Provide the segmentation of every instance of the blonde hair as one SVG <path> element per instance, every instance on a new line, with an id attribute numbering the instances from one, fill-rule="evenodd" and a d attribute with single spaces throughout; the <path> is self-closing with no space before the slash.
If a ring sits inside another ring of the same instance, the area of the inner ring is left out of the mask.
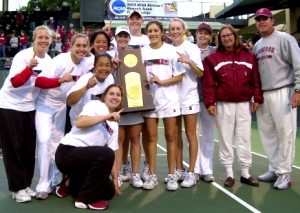
<path id="1" fill-rule="evenodd" d="M 87 41 L 88 48 L 90 48 L 90 44 L 89 39 L 85 34 L 77 34 L 73 36 L 71 40 L 71 48 L 75 43 L 75 41 L 79 38 L 85 38 Z"/>
<path id="2" fill-rule="evenodd" d="M 32 47 L 36 46 L 35 45 L 35 40 L 37 36 L 37 32 L 43 30 L 47 31 L 49 35 L 50 39 L 50 42 L 49 43 L 53 42 L 52 41 L 52 31 L 46 26 L 39 26 L 37 27 L 36 27 L 33 33 L 33 39 L 32 37 L 33 42 L 32 43 Z"/>
<path id="3" fill-rule="evenodd" d="M 177 21 L 175 22 L 180 22 L 182 25 L 183 29 L 187 29 L 187 26 L 183 20 L 179 18 L 173 18 L 169 23 L 169 27 L 168 28 L 170 32 L 170 27 L 171 23 Z"/>

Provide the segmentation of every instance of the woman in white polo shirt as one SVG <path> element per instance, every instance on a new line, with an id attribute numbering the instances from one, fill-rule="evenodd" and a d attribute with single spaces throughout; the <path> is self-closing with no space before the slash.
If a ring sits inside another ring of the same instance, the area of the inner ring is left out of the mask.
<path id="1" fill-rule="evenodd" d="M 120 179 L 123 181 L 127 181 L 129 180 L 133 187 L 139 188 L 143 187 L 143 183 L 138 172 L 140 161 L 141 156 L 141 152 L 140 135 L 142 131 L 144 120 L 142 113 L 135 112 L 137 113 L 129 113 L 122 115 L 122 119 L 119 123 L 119 148 L 117 152 L 117 169 L 121 169 L 122 159 L 124 159 L 124 154 L 127 155 L 127 152 L 124 153 L 123 146 L 127 141 L 128 138 L 130 142 L 130 153 L 132 168 L 132 174 L 125 174 L 124 163 L 122 169 L 122 176 L 119 174 L 122 178 Z M 129 45 L 130 39 L 131 41 L 130 31 L 128 26 L 122 25 L 116 28 L 115 38 L 118 52 L 118 53 L 123 50 L 130 49 Z M 115 76 L 117 76 L 117 72 L 120 70 L 117 70 Z M 125 163 L 125 168 L 128 167 Z M 121 182 L 118 184 L 120 185 L 123 183 Z"/>
<path id="2" fill-rule="evenodd" d="M 72 196 L 76 197 L 75 207 L 83 209 L 89 208 L 96 210 L 102 210 L 108 208 L 108 203 L 101 200 L 110 200 L 115 193 L 120 195 L 121 193 L 118 187 L 117 172 L 114 153 L 118 148 L 118 123 L 122 109 L 122 105 L 123 91 L 122 87 L 116 84 L 110 84 L 101 96 L 104 103 L 98 100 L 94 100 L 87 103 L 71 130 L 61 141 L 56 153 L 56 162 L 59 170 L 70 177 L 70 181 L 68 190 Z M 110 59 L 106 58 L 107 63 L 112 63 Z M 112 180 L 108 177 L 112 175 Z"/>
<path id="3" fill-rule="evenodd" d="M 155 19 L 148 22 L 145 29 L 146 33 L 150 40 L 150 44 L 142 48 L 142 53 L 143 61 L 146 67 L 146 71 L 150 86 L 150 91 L 153 98 L 153 102 L 156 108 L 155 110 L 145 113 L 144 116 L 146 128 L 149 136 L 147 143 L 147 148 L 145 152 L 146 158 L 149 162 L 150 174 L 143 186 L 144 189 L 153 189 L 158 184 L 155 172 L 156 162 L 158 131 L 158 122 L 159 118 L 163 119 L 165 130 L 165 138 L 167 143 L 168 175 L 169 180 L 167 184 L 167 190 L 178 190 L 178 185 L 174 175 L 175 165 L 177 137 L 176 130 L 176 117 L 180 115 L 179 97 L 177 91 L 177 85 L 182 79 L 185 71 L 182 65 L 178 60 L 179 56 L 176 52 L 175 47 L 165 43 L 162 40 L 164 33 L 163 26 L 161 22 Z"/>
<path id="4" fill-rule="evenodd" d="M 72 37 L 70 52 L 61 54 L 53 58 L 50 65 L 45 69 L 42 72 L 36 80 L 35 85 L 42 89 L 36 100 L 36 125 L 38 148 L 38 157 L 40 172 L 40 179 L 36 189 L 37 193 L 36 197 L 38 200 L 42 200 L 46 199 L 54 186 L 58 185 L 58 180 L 59 172 L 55 164 L 55 152 L 60 140 L 64 135 L 66 116 L 66 94 L 72 87 L 77 79 L 86 73 L 92 68 L 93 64 L 88 61 L 85 56 L 89 50 L 89 41 L 86 35 L 82 34 L 78 34 Z"/>
<path id="5" fill-rule="evenodd" d="M 185 187 L 191 187 L 196 184 L 194 169 L 198 151 L 198 144 L 196 132 L 197 130 L 197 122 L 198 114 L 200 110 L 199 99 L 196 76 L 202 77 L 203 73 L 203 67 L 200 55 L 200 50 L 192 43 L 182 38 L 186 31 L 186 26 L 183 20 L 178 18 L 175 18 L 170 21 L 169 26 L 170 35 L 174 43 L 173 43 L 179 56 L 178 61 L 183 63 L 184 69 L 187 71 L 183 74 L 183 78 L 178 87 L 179 99 L 181 111 L 181 116 L 177 117 L 178 137 L 178 154 L 176 158 L 177 169 L 176 170 L 176 175 L 178 179 L 184 179 L 180 186 Z M 182 155 L 183 144 L 182 137 L 182 118 L 184 122 L 185 130 L 189 146 L 189 167 L 187 172 L 183 177 L 182 168 L 183 170 Z"/>
<path id="6" fill-rule="evenodd" d="M 35 102 L 40 90 L 39 88 L 35 87 L 35 81 L 38 75 L 43 69 L 51 64 L 51 59 L 47 52 L 51 42 L 51 32 L 49 27 L 41 26 L 36 28 L 33 34 L 33 47 L 19 52 L 14 58 L 9 75 L 6 79 L 0 93 L 0 135 L 2 143 L 2 148 L 5 168 L 8 180 L 9 189 L 12 193 L 13 198 L 18 202 L 27 202 L 36 195 L 34 191 L 29 188 L 32 182 L 34 172 L 36 140 L 35 119 L 35 111 L 36 107 Z"/>

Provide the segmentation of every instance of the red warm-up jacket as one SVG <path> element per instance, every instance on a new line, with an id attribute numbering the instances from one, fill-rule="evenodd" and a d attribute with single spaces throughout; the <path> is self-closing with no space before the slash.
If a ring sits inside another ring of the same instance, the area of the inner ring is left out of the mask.
<path id="1" fill-rule="evenodd" d="M 204 103 L 207 109 L 210 106 L 215 105 L 217 101 L 226 102 L 239 102 L 250 101 L 253 96 L 254 98 L 254 102 L 258 103 L 262 103 L 263 99 L 260 79 L 257 62 L 254 54 L 239 46 L 234 52 L 222 51 L 216 51 L 205 58 L 203 62 L 204 68 L 204 74 L 202 79 L 202 83 L 204 94 Z"/>

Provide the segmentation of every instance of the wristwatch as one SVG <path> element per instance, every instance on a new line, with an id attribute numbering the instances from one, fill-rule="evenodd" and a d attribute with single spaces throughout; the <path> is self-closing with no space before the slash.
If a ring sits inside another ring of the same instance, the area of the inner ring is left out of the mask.
<path id="1" fill-rule="evenodd" d="M 297 93 L 300 93 L 300 89 L 295 89 L 296 94 Z"/>

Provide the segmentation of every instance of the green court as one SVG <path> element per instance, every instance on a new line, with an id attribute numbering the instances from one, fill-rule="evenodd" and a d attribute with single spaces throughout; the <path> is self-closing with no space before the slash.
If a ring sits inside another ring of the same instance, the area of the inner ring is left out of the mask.
<path id="1" fill-rule="evenodd" d="M 142 212 L 146 213 L 173 212 L 206 212 L 210 213 L 215 212 L 296 212 L 300 207 L 300 158 L 297 154 L 300 150 L 297 145 L 300 141 L 300 136 L 298 133 L 296 144 L 296 157 L 294 165 L 293 172 L 291 176 L 292 184 L 291 188 L 284 190 L 273 190 L 273 183 L 266 183 L 260 182 L 260 187 L 252 187 L 239 182 L 240 172 L 236 157 L 234 166 L 235 184 L 233 188 L 224 188 L 223 183 L 226 177 L 225 170 L 218 160 L 218 144 L 217 139 L 215 144 L 214 161 L 214 171 L 215 183 L 206 183 L 200 180 L 197 185 L 191 188 L 180 188 L 174 192 L 166 191 L 163 181 L 168 171 L 166 154 L 165 150 L 166 146 L 162 127 L 160 131 L 158 146 L 157 165 L 157 174 L 159 181 L 159 185 L 153 190 L 134 189 L 127 181 L 122 185 L 121 190 L 123 194 L 115 197 L 109 202 L 110 206 L 105 212 Z M 47 200 L 39 201 L 34 199 L 28 203 L 17 203 L 11 198 L 11 194 L 8 190 L 6 177 L 2 158 L 0 164 L 0 213 L 13 212 L 20 212 L 24 213 L 39 212 L 45 213 L 62 212 L 89 212 L 92 210 L 82 210 L 74 208 L 74 199 L 70 196 L 63 198 L 58 198 L 51 195 Z M 256 122 L 253 122 L 252 131 L 253 164 L 250 173 L 255 178 L 259 175 L 267 171 L 268 163 L 265 157 L 258 134 Z M 185 142 L 184 159 L 185 165 L 188 166 L 188 153 Z M 35 187 L 38 181 L 38 170 L 36 169 L 32 188 Z M 142 162 L 145 156 L 142 156 L 140 169 L 142 166 Z"/>

